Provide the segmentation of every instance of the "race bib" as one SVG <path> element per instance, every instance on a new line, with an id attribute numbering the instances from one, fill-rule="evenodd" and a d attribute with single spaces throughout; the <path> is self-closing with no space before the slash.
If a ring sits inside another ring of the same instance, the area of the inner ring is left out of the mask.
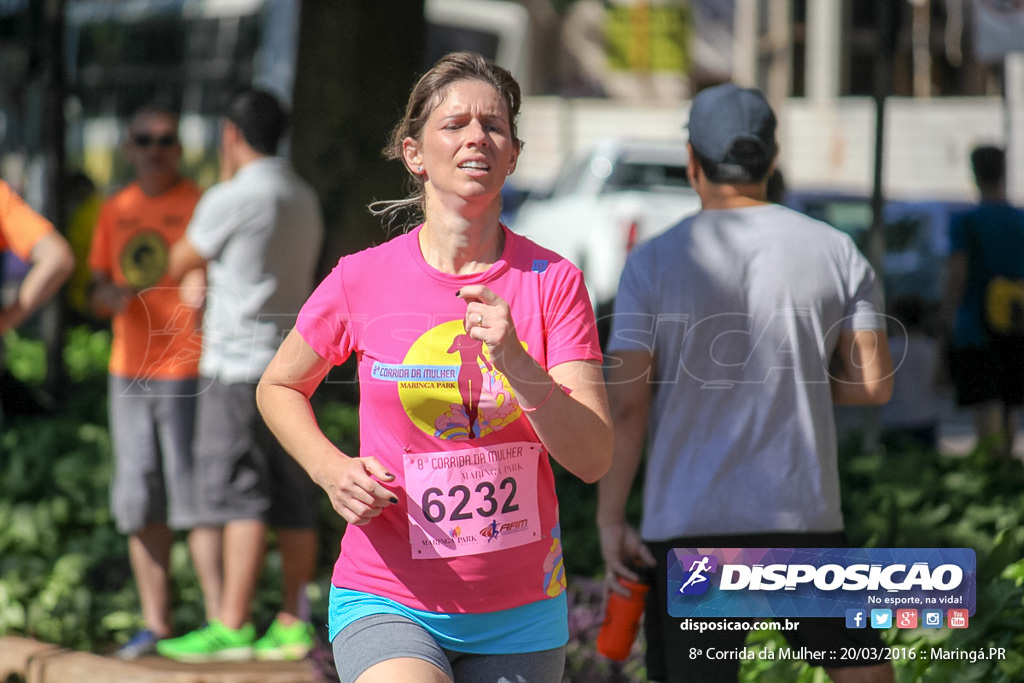
<path id="1" fill-rule="evenodd" d="M 541 539 L 537 486 L 541 447 L 533 442 L 515 442 L 491 446 L 433 453 L 405 454 L 403 459 L 409 505 L 408 521 L 413 559 L 446 558 L 484 553 L 520 546 Z"/>

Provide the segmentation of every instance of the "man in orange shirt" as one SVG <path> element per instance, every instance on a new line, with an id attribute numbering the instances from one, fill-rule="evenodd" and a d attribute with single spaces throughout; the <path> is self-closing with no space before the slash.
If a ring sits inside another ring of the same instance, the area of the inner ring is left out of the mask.
<path id="1" fill-rule="evenodd" d="M 52 224 L 29 207 L 11 188 L 7 183 L 0 181 L 0 250 L 10 249 L 16 255 L 30 264 L 30 269 L 22 281 L 16 299 L 0 310 L 0 334 L 15 328 L 59 290 L 74 268 L 74 257 L 66 240 L 57 232 Z"/>
<path id="2" fill-rule="evenodd" d="M 199 312 L 185 287 L 200 289 L 203 283 L 179 284 L 166 274 L 170 246 L 183 236 L 201 192 L 178 172 L 181 153 L 177 114 L 161 104 L 147 104 L 130 118 L 124 149 L 138 179 L 103 203 L 92 242 L 89 261 L 93 275 L 91 301 L 95 314 L 113 316 L 109 387 L 110 421 L 114 455 L 111 507 L 119 531 L 129 535 L 129 558 L 138 587 L 144 627 L 114 654 L 127 660 L 154 652 L 157 640 L 172 636 L 169 599 L 169 568 L 174 529 L 189 529 L 189 545 L 209 615 L 218 603 L 221 581 L 217 561 L 218 541 L 195 515 L 192 442 L 200 349 Z"/>

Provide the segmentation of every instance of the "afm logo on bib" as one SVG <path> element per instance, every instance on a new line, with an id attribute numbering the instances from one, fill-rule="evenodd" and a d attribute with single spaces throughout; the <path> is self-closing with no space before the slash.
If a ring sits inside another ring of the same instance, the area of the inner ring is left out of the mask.
<path id="1" fill-rule="evenodd" d="M 679 593 L 683 595 L 701 595 L 707 592 L 710 585 L 709 575 L 717 572 L 718 558 L 712 555 L 689 555 L 679 558 L 680 565 L 686 569 L 682 584 L 679 589 Z"/>

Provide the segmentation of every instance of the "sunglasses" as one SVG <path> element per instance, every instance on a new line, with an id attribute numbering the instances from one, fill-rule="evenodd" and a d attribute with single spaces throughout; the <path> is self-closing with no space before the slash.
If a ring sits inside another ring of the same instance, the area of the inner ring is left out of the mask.
<path id="1" fill-rule="evenodd" d="M 174 146 L 178 143 L 177 137 L 173 134 L 166 134 L 158 136 L 151 135 L 147 133 L 139 133 L 132 136 L 133 143 L 137 146 L 142 147 L 156 146 L 168 148 Z"/>

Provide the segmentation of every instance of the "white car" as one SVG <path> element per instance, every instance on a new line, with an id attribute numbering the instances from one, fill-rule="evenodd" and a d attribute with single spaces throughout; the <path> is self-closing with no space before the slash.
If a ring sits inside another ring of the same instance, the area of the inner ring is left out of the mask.
<path id="1" fill-rule="evenodd" d="M 648 141 L 616 139 L 603 141 L 570 157 L 560 170 L 549 195 L 542 198 L 529 198 L 523 203 L 510 228 L 569 259 L 583 271 L 592 301 L 600 314 L 613 301 L 627 254 L 638 243 L 663 232 L 700 208 L 700 198 L 690 186 L 686 172 L 688 159 L 684 140 Z"/>

